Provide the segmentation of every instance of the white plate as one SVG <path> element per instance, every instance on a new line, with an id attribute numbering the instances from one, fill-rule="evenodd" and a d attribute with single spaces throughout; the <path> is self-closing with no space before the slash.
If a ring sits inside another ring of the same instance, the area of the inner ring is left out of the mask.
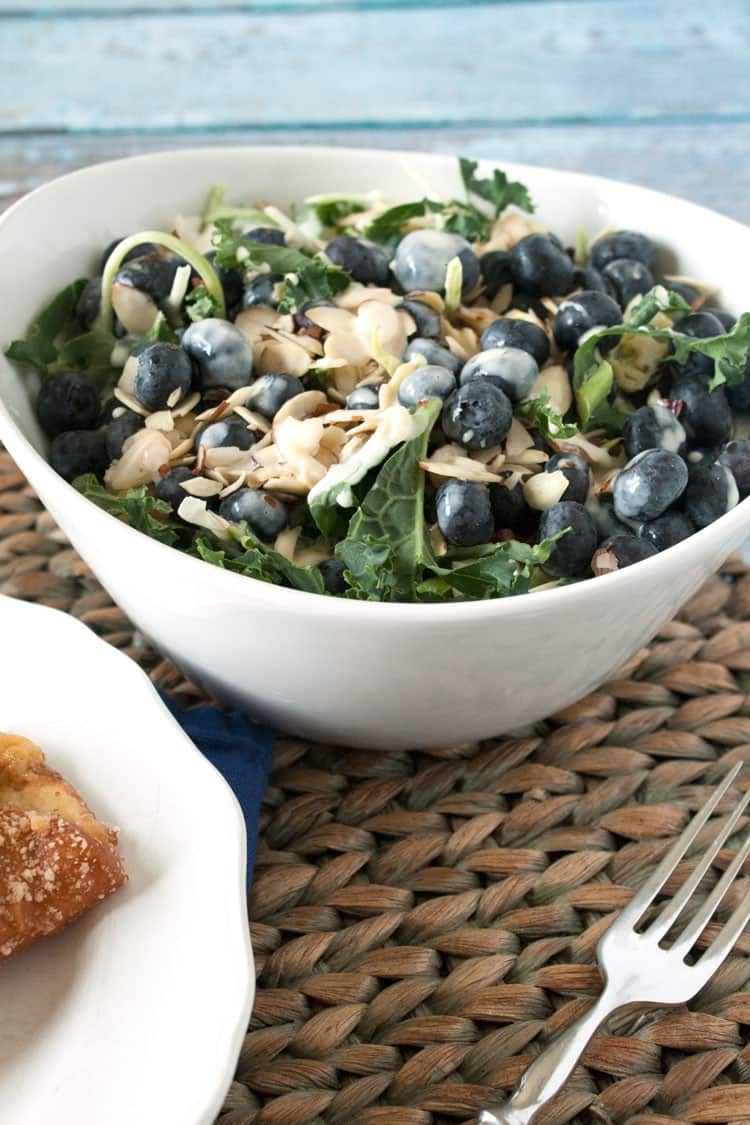
<path id="1" fill-rule="evenodd" d="M 253 977 L 245 901 L 245 832 L 240 809 L 229 787 L 170 717 L 142 670 L 75 620 L 57 612 L 0 597 L 0 730 L 22 733 L 41 745 L 50 763 L 76 785 L 101 819 L 120 828 L 120 845 L 129 877 L 128 886 L 58 935 L 0 965 L 0 1119 L 16 1125 L 211 1125 L 231 1080 L 252 1004 Z"/>

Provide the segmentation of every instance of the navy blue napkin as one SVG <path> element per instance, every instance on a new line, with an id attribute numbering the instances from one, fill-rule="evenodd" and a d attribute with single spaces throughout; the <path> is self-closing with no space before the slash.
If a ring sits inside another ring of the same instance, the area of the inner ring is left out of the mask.
<path id="1" fill-rule="evenodd" d="M 236 795 L 244 816 L 247 835 L 247 885 L 249 890 L 252 879 L 258 832 L 258 817 L 272 762 L 275 733 L 271 728 L 252 722 L 237 712 L 226 712 L 215 706 L 201 705 L 187 709 L 179 707 L 171 697 L 161 693 L 165 705 L 205 756 L 222 774 Z"/>

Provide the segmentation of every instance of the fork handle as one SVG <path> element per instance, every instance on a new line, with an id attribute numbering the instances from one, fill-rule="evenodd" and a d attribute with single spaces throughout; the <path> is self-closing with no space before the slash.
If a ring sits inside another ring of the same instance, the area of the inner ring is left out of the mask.
<path id="1" fill-rule="evenodd" d="M 606 989 L 591 1009 L 555 1039 L 527 1068 L 514 1095 L 508 1101 L 481 1111 L 478 1120 L 479 1125 L 529 1125 L 537 1111 L 561 1089 L 573 1070 L 587 1044 L 599 1026 L 622 1002 Z"/>

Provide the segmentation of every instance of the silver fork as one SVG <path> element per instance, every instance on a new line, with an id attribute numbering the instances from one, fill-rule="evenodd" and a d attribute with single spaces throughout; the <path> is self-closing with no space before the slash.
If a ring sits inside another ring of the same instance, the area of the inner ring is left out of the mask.
<path id="1" fill-rule="evenodd" d="M 684 910 L 701 881 L 750 802 L 750 791 L 745 794 L 697 866 L 672 898 L 641 933 L 634 928 L 688 850 L 740 772 L 741 764 L 736 764 L 703 808 L 696 814 L 655 870 L 599 941 L 596 956 L 605 981 L 603 992 L 590 1011 L 554 1040 L 529 1066 L 510 1100 L 480 1112 L 478 1125 L 529 1125 L 537 1111 L 562 1088 L 596 1029 L 618 1008 L 634 1002 L 661 1005 L 682 1004 L 696 995 L 726 958 L 750 919 L 750 891 L 745 895 L 705 952 L 690 966 L 685 959 L 735 880 L 750 852 L 750 835 L 713 889 L 667 950 L 658 945 Z"/>

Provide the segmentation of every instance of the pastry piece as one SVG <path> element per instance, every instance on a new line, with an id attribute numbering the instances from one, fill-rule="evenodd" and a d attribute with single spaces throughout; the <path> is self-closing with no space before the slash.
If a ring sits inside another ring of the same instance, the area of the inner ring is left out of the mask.
<path id="1" fill-rule="evenodd" d="M 74 787 L 47 765 L 40 749 L 23 737 L 0 733 L 0 958 L 16 953 L 43 937 L 56 931 L 118 889 L 127 880 L 117 850 L 117 832 L 97 820 Z"/>

